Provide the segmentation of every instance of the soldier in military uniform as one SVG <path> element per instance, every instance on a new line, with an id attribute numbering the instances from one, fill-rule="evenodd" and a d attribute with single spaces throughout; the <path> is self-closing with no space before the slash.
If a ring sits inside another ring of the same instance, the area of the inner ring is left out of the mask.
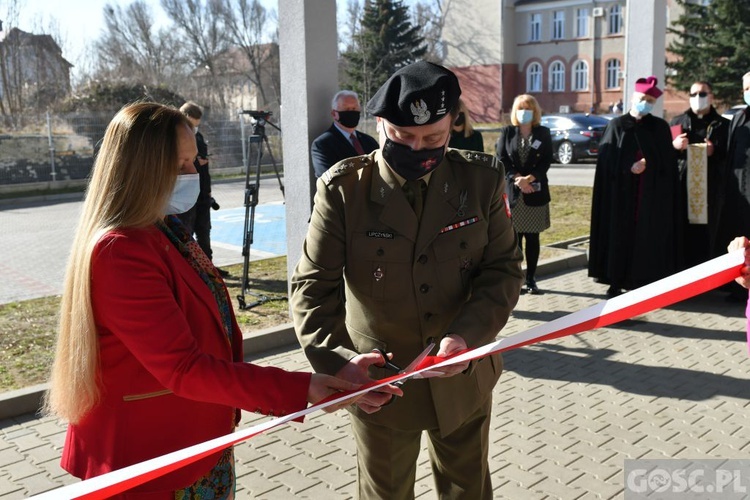
<path id="1" fill-rule="evenodd" d="M 454 74 L 443 67 L 420 61 L 396 71 L 367 104 L 367 111 L 377 117 L 380 150 L 335 164 L 318 180 L 314 208 L 302 255 L 292 278 L 292 307 L 297 335 L 314 370 L 361 383 L 390 376 L 375 348 L 392 353 L 392 362 L 404 367 L 432 342 L 436 342 L 436 356 L 446 356 L 494 341 L 516 303 L 523 278 L 520 256 L 505 197 L 503 167 L 492 155 L 446 148 L 461 89 Z M 351 410 L 351 421 L 358 451 L 359 498 L 413 499 L 416 467 L 422 431 L 428 431 L 433 472 L 440 498 L 488 499 L 493 497 L 487 458 L 492 390 L 503 368 L 499 354 L 477 361 L 445 367 L 436 378 L 409 380 L 403 387 L 403 396 L 388 404 L 399 389 L 391 386 L 363 397 Z"/>

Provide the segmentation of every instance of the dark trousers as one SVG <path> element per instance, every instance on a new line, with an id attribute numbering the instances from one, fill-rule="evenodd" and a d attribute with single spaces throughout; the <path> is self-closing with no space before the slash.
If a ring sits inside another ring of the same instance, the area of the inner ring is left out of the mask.
<path id="1" fill-rule="evenodd" d="M 212 253 L 210 235 L 211 227 L 210 206 L 210 202 L 204 203 L 199 201 L 194 208 L 196 210 L 193 230 L 196 239 L 200 247 L 209 258 L 212 259 Z"/>

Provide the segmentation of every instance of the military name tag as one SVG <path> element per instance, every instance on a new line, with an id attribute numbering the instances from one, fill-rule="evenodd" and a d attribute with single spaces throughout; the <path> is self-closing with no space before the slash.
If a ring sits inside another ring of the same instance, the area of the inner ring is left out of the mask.
<path id="1" fill-rule="evenodd" d="M 394 238 L 394 234 L 389 232 L 375 231 L 367 231 L 367 236 L 371 238 L 388 239 L 392 239 Z"/>
<path id="2" fill-rule="evenodd" d="M 446 226 L 440 230 L 440 234 L 457 229 L 458 228 L 470 225 L 478 221 L 478 217 L 473 217 L 447 226 Z"/>

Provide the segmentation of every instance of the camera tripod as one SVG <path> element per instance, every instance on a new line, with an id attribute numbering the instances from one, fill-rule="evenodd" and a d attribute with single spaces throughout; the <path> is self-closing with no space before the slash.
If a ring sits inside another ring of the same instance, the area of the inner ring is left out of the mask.
<path id="1" fill-rule="evenodd" d="M 271 297 L 248 292 L 250 248 L 254 240 L 254 229 L 255 211 L 258 201 L 260 182 L 261 163 L 264 143 L 269 155 L 283 197 L 284 195 L 284 187 L 270 146 L 265 131 L 265 126 L 269 125 L 281 132 L 279 127 L 268 121 L 272 113 L 267 111 L 259 111 L 241 110 L 240 115 L 240 127 L 242 138 L 243 164 L 245 171 L 245 194 L 244 199 L 245 213 L 242 252 L 243 258 L 243 264 L 242 285 L 240 295 L 237 296 L 239 307 L 243 310 L 252 308 L 270 301 L 281 300 L 287 300 L 287 297 Z M 251 168 L 250 161 L 251 151 L 253 144 L 255 154 L 254 179 L 251 183 Z M 252 127 L 252 134 L 248 136 L 245 131 L 245 124 L 244 115 L 249 115 Z M 256 300 L 247 304 L 245 294 L 254 296 Z"/>

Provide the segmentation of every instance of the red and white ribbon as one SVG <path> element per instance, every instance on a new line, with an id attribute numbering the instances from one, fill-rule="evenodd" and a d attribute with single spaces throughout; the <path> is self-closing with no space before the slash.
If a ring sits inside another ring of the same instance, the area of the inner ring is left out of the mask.
<path id="1" fill-rule="evenodd" d="M 582 310 L 483 346 L 460 353 L 449 358 L 427 357 L 414 372 L 392 376 L 368 385 L 356 391 L 341 394 L 301 411 L 279 418 L 143 462 L 33 497 L 37 499 L 103 499 L 135 487 L 273 428 L 399 380 L 408 379 L 435 368 L 481 358 L 496 353 L 613 324 L 638 315 L 679 302 L 720 286 L 738 277 L 744 262 L 744 249 L 740 249 L 669 277 Z"/>

